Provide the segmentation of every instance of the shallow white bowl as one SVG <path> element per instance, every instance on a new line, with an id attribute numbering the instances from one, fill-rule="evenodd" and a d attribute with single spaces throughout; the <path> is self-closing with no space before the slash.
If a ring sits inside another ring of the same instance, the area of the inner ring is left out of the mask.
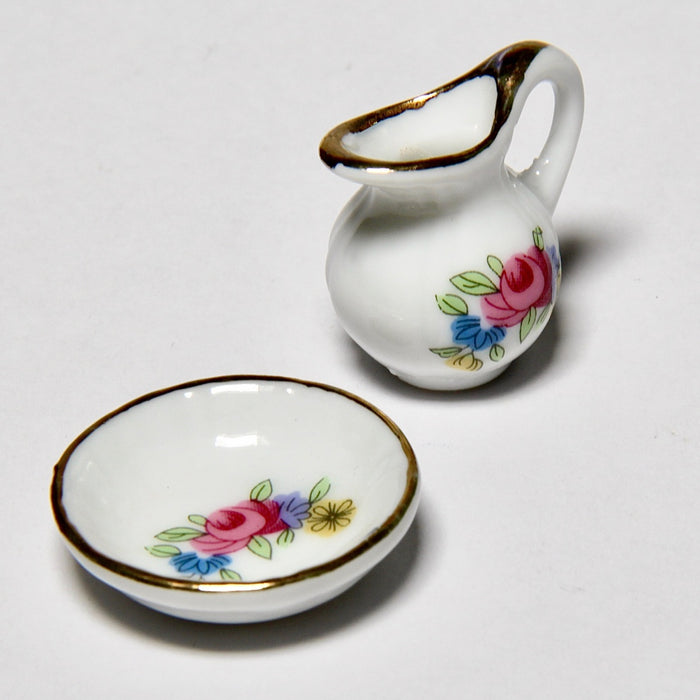
<path id="1" fill-rule="evenodd" d="M 70 552 L 84 568 L 99 579 L 149 607 L 182 618 L 221 623 L 255 622 L 293 614 L 320 604 L 347 589 L 391 551 L 407 531 L 417 510 L 419 478 L 414 452 L 397 425 L 364 400 L 331 386 L 281 377 L 233 376 L 201 380 L 158 391 L 134 400 L 93 424 L 70 445 L 55 467 L 51 495 L 54 516 Z"/>

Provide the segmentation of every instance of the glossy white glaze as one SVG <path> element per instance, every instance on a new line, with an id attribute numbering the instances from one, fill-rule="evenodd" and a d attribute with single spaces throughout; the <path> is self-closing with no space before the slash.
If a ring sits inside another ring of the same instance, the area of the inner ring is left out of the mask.
<path id="1" fill-rule="evenodd" d="M 176 616 L 212 622 L 250 622 L 292 614 L 318 604 L 342 592 L 385 556 L 405 534 L 417 509 L 417 470 L 412 450 L 394 423 L 363 401 L 330 387 L 280 378 L 232 377 L 185 385 L 133 402 L 87 431 L 68 449 L 57 466 L 52 495 L 57 522 L 72 554 L 90 573 L 144 604 Z"/>
<path id="2" fill-rule="evenodd" d="M 349 151 L 371 159 L 389 161 L 406 161 L 434 157 L 467 150 L 475 146 L 488 136 L 494 117 L 497 93 L 495 80 L 489 76 L 483 76 L 464 83 L 434 99 L 427 102 L 419 109 L 407 111 L 396 117 L 378 122 L 364 131 L 347 134 L 342 141 Z"/>
<path id="3" fill-rule="evenodd" d="M 328 286 L 336 312 L 349 335 L 366 351 L 404 381 L 424 388 L 453 390 L 477 386 L 494 378 L 538 338 L 550 317 L 558 293 L 560 273 L 559 244 L 550 220 L 575 150 L 583 114 L 583 91 L 579 71 L 569 56 L 549 45 L 530 43 L 510 47 L 491 58 L 490 70 L 501 79 L 498 93 L 495 78 L 480 72 L 430 93 L 336 127 L 321 143 L 322 156 L 338 175 L 363 184 L 339 216 L 331 234 L 326 270 Z M 504 164 L 514 129 L 529 93 L 543 80 L 553 83 L 556 107 L 550 132 L 539 158 L 524 172 L 514 173 Z M 509 84 L 505 56 L 519 62 L 524 71 L 515 87 Z M 507 118 L 499 118 L 508 99 L 513 99 Z"/>

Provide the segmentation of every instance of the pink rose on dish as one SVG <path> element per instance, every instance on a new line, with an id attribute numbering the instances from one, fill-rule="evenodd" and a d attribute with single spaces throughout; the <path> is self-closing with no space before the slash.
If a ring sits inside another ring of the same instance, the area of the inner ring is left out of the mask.
<path id="1" fill-rule="evenodd" d="M 510 327 L 519 324 L 532 307 L 540 308 L 546 306 L 552 299 L 552 265 L 548 256 L 536 246 L 532 246 L 527 252 L 514 255 L 505 264 L 500 280 L 499 292 L 482 297 L 481 306 L 485 319 L 494 326 Z"/>
<path id="2" fill-rule="evenodd" d="M 260 501 L 249 500 L 242 502 L 235 506 L 223 508 L 216 511 L 208 517 L 205 526 L 206 534 L 191 540 L 191 545 L 199 552 L 212 555 L 232 553 L 246 547 L 254 536 L 283 531 L 287 526 L 280 518 L 280 507 L 274 500 Z"/>

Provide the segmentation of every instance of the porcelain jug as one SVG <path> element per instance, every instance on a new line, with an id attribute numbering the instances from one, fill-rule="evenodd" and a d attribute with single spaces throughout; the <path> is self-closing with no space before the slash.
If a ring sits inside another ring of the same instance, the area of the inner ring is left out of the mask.
<path id="1" fill-rule="evenodd" d="M 493 379 L 538 338 L 549 319 L 559 291 L 561 272 L 559 244 L 550 221 L 573 157 L 583 116 L 583 90 L 580 72 L 570 57 L 556 47 L 540 42 L 522 42 L 503 49 L 466 74 L 430 92 L 344 122 L 330 131 L 321 142 L 320 157 L 337 174 L 362 185 L 340 214 L 331 233 L 325 272 L 333 305 L 344 328 L 359 346 L 405 382 L 428 389 L 447 390 L 471 388 Z M 529 168 L 518 173 L 506 166 L 506 155 L 528 94 L 543 81 L 551 83 L 555 97 L 552 123 L 542 150 Z"/>

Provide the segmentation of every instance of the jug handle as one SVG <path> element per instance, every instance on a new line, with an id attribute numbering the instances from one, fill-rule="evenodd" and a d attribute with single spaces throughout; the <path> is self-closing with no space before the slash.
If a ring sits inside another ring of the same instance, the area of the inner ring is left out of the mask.
<path id="1" fill-rule="evenodd" d="M 551 215 L 555 209 L 573 158 L 581 128 L 584 105 L 584 95 L 581 75 L 574 61 L 565 53 L 554 46 L 545 44 L 543 48 L 535 55 L 526 70 L 513 102 L 510 118 L 511 126 L 508 143 L 529 94 L 542 82 L 551 82 L 554 94 L 554 110 L 550 131 L 540 153 L 529 167 L 517 174 L 517 178 L 540 199 Z"/>

